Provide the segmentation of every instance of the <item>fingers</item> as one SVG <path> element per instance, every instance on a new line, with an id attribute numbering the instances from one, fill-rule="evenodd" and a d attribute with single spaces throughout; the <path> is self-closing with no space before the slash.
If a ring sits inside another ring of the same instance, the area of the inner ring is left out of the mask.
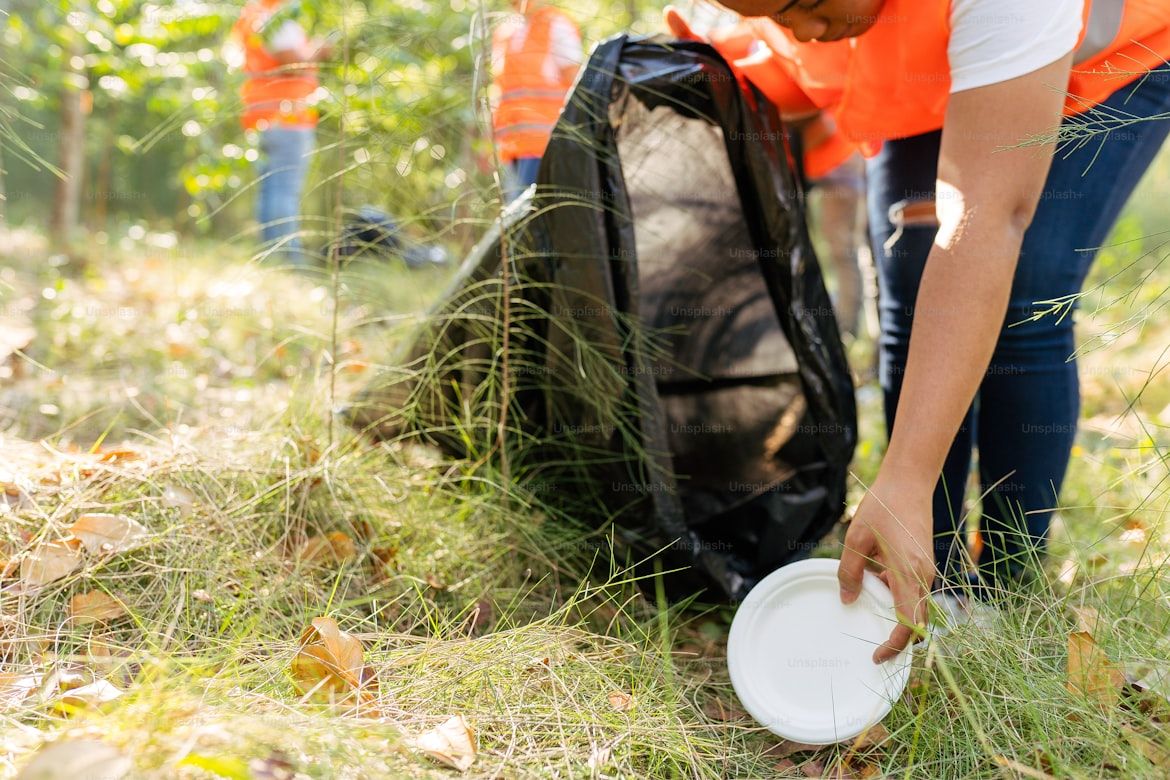
<path id="1" fill-rule="evenodd" d="M 896 611 L 899 623 L 895 626 L 887 640 L 875 650 L 873 657 L 874 663 L 881 663 L 894 657 L 904 650 L 909 643 L 923 635 L 927 614 L 927 602 L 929 589 L 924 578 L 915 571 L 899 572 L 887 570 L 885 574 L 895 599 Z"/>
<path id="2" fill-rule="evenodd" d="M 873 658 L 874 663 L 881 663 L 894 657 L 904 650 L 916 632 L 908 625 L 899 623 L 891 633 L 888 639 L 874 651 Z"/>
<path id="3" fill-rule="evenodd" d="M 844 546 L 838 570 L 838 578 L 841 602 L 849 604 L 856 600 L 861 590 L 866 562 L 874 546 L 873 536 L 861 526 L 851 526 L 846 535 Z"/>

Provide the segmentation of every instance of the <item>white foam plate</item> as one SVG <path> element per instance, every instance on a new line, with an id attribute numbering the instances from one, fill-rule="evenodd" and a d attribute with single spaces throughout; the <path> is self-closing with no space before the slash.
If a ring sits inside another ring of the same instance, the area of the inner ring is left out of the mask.
<path id="1" fill-rule="evenodd" d="M 786 739 L 807 744 L 829 744 L 854 738 L 886 716 L 908 683 L 913 652 L 906 650 L 883 664 L 873 664 L 872 653 L 889 635 L 896 622 L 893 595 L 875 574 L 866 570 L 859 598 L 850 605 L 841 604 L 837 576 L 838 560 L 810 559 L 784 566 L 763 579 L 749 593 L 736 612 L 728 637 L 727 658 L 732 685 L 745 708 L 765 728 Z"/>

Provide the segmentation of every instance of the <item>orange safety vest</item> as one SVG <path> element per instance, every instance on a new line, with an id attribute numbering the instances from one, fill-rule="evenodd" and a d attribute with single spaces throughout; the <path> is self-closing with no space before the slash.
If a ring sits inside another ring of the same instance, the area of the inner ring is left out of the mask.
<path id="1" fill-rule="evenodd" d="M 525 157 L 542 157 L 572 82 L 560 79 L 560 69 L 552 62 L 551 28 L 555 19 L 568 19 L 555 8 L 539 7 L 526 15 L 526 24 L 520 27 L 507 25 L 497 28 L 493 37 L 494 61 L 503 63 L 502 68 L 496 75 L 493 91 L 497 100 L 493 113 L 493 128 L 499 157 L 506 162 Z M 517 37 L 523 30 L 524 36 L 522 44 L 517 46 Z"/>
<path id="2" fill-rule="evenodd" d="M 285 0 L 260 0 L 247 3 L 231 33 L 243 47 L 245 56 L 244 71 L 247 78 L 240 91 L 244 106 L 241 122 L 246 129 L 264 129 L 273 125 L 312 127 L 317 124 L 318 117 L 312 98 L 318 87 L 316 68 L 308 63 L 281 65 L 265 47 L 260 31 L 265 21 Z"/>
<path id="3" fill-rule="evenodd" d="M 806 167 L 811 178 L 826 172 L 858 149 L 872 157 L 884 141 L 941 129 L 951 89 L 947 47 L 950 35 L 950 0 L 886 0 L 873 27 L 856 38 L 830 42 L 797 42 L 790 32 L 766 18 L 746 19 L 745 24 L 767 48 L 733 62 L 733 66 L 787 112 L 821 109 L 829 111 L 839 132 L 821 147 L 806 151 Z M 1067 89 L 1064 115 L 1074 115 L 1089 110 L 1170 57 L 1170 0 L 1085 0 L 1082 28 Z"/>

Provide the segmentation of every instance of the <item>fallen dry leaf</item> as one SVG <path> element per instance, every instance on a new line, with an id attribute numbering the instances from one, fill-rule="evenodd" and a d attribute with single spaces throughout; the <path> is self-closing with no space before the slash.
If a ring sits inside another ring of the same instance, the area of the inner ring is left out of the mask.
<path id="1" fill-rule="evenodd" d="M 91 591 L 74 595 L 69 601 L 69 615 L 76 623 L 84 625 L 111 621 L 126 614 L 126 609 L 120 601 L 101 591 Z"/>
<path id="2" fill-rule="evenodd" d="M 122 462 L 141 459 L 142 455 L 138 452 L 128 448 L 115 448 L 107 450 L 99 450 L 95 453 L 99 461 L 108 463 L 117 462 Z"/>
<path id="3" fill-rule="evenodd" d="M 89 684 L 71 688 L 64 692 L 56 701 L 58 708 L 67 712 L 72 709 L 87 707 L 101 708 L 122 696 L 123 692 L 117 687 L 105 680 L 97 680 Z"/>
<path id="4" fill-rule="evenodd" d="M 604 746 L 593 744 L 591 747 L 590 755 L 587 761 L 588 768 L 594 772 L 596 772 L 608 764 L 611 761 L 614 742 Z"/>
<path id="5" fill-rule="evenodd" d="M 720 699 L 711 699 L 702 708 L 704 713 L 713 720 L 724 722 L 731 722 L 745 719 L 749 716 L 745 711 L 738 707 L 726 703 Z"/>
<path id="6" fill-rule="evenodd" d="M 461 771 L 466 771 L 475 760 L 477 754 L 474 731 L 462 715 L 453 715 L 437 727 L 407 741 L 411 746 L 423 752 L 430 757 L 446 765 Z"/>
<path id="7" fill-rule="evenodd" d="M 850 751 L 854 752 L 875 747 L 883 743 L 888 739 L 890 735 L 888 731 L 880 722 L 869 727 L 856 738 L 850 747 Z"/>
<path id="8" fill-rule="evenodd" d="M 67 740 L 49 744 L 39 750 L 29 763 L 16 775 L 16 780 L 77 780 L 81 778 L 101 778 L 105 780 L 118 780 L 128 775 L 132 765 L 132 760 L 113 747 L 96 740 Z"/>
<path id="9" fill-rule="evenodd" d="M 1069 647 L 1066 686 L 1070 692 L 1084 696 L 1105 710 L 1118 705 L 1122 688 L 1125 684 L 1125 678 L 1121 669 L 1113 663 L 1097 645 L 1091 633 L 1084 631 L 1075 631 L 1069 633 Z"/>
<path id="10" fill-rule="evenodd" d="M 625 712 L 630 711 L 633 707 L 633 698 L 630 694 L 620 691 L 614 690 L 607 694 L 607 698 L 609 703 L 612 708 L 618 711 Z"/>
<path id="11" fill-rule="evenodd" d="M 95 555 L 110 554 L 128 551 L 142 545 L 149 531 L 142 525 L 128 516 L 106 513 L 90 513 L 80 515 L 73 525 L 68 529 L 76 539 L 80 540 L 87 552 Z"/>
<path id="12" fill-rule="evenodd" d="M 826 774 L 825 765 L 823 761 L 814 758 L 803 763 L 799 767 L 806 777 L 813 778 L 820 780 L 825 780 Z"/>
<path id="13" fill-rule="evenodd" d="M 0 705 L 7 707 L 13 707 L 24 701 L 41 687 L 43 680 L 43 674 L 29 674 L 7 673 L 0 672 Z"/>
<path id="14" fill-rule="evenodd" d="M 1160 743 L 1126 726 L 1122 731 L 1124 739 L 1137 749 L 1155 766 L 1170 771 L 1170 749 L 1165 742 Z"/>
<path id="15" fill-rule="evenodd" d="M 428 586 L 435 590 L 442 591 L 446 589 L 446 585 L 433 573 L 428 573 L 425 578 L 425 580 Z"/>
<path id="16" fill-rule="evenodd" d="M 27 584 L 33 586 L 42 586 L 67 576 L 82 565 L 82 555 L 75 545 L 68 542 L 55 541 L 42 544 L 30 552 L 20 562 L 20 577 Z"/>
<path id="17" fill-rule="evenodd" d="M 1070 608 L 1074 616 L 1077 626 L 1077 631 L 1091 633 L 1095 633 L 1100 622 L 1100 615 L 1096 608 L 1089 606 L 1075 606 Z"/>
<path id="18" fill-rule="evenodd" d="M 357 551 L 353 540 L 343 532 L 334 532 L 324 536 L 314 536 L 306 541 L 299 554 L 301 560 L 308 563 L 331 562 L 341 562 L 357 556 Z"/>
<path id="19" fill-rule="evenodd" d="M 1153 720 L 1163 723 L 1170 722 L 1170 670 L 1160 667 L 1140 667 L 1132 671 L 1126 670 L 1126 685 L 1123 691 L 1123 697 L 1127 705 Z"/>
<path id="20" fill-rule="evenodd" d="M 312 691 L 330 697 L 335 695 L 346 696 L 368 685 L 373 675 L 365 669 L 363 658 L 363 648 L 360 640 L 341 630 L 332 618 L 320 617 L 313 620 L 311 626 L 306 628 L 300 639 L 301 647 L 292 662 L 291 669 L 294 682 L 302 694 Z"/>
<path id="21" fill-rule="evenodd" d="M 789 740 L 783 740 L 765 751 L 765 755 L 780 759 L 785 759 L 794 754 L 799 752 L 814 751 L 818 751 L 826 747 L 823 745 L 818 745 L 802 743 Z"/>

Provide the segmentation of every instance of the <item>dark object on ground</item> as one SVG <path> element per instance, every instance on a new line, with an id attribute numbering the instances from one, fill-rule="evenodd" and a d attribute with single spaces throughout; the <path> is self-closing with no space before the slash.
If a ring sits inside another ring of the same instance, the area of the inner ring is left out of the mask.
<path id="1" fill-rule="evenodd" d="M 392 215 L 373 206 L 365 205 L 345 217 L 344 226 L 338 249 L 341 258 L 349 258 L 364 252 L 371 252 L 386 256 L 400 256 L 412 268 L 446 264 L 449 258 L 446 251 L 441 246 L 411 242 L 404 236 L 400 227 Z"/>
<path id="2" fill-rule="evenodd" d="M 803 206 L 777 112 L 760 94 L 739 84 L 723 60 L 707 44 L 619 36 L 596 47 L 560 118 L 541 166 L 535 193 L 528 191 L 469 255 L 451 289 L 406 349 L 400 368 L 379 378 L 349 410 L 351 422 L 383 438 L 420 436 L 456 456 L 481 457 L 496 441 L 501 383 L 502 257 L 508 257 L 510 398 L 507 446 L 519 476 L 540 499 L 599 525 L 612 521 L 618 539 L 633 547 L 635 561 L 655 551 L 662 569 L 687 568 L 665 578 L 672 599 L 707 589 L 703 600 L 741 599 L 755 583 L 780 565 L 807 556 L 843 512 L 847 467 L 857 438 L 853 389 L 830 303 L 804 225 Z"/>

